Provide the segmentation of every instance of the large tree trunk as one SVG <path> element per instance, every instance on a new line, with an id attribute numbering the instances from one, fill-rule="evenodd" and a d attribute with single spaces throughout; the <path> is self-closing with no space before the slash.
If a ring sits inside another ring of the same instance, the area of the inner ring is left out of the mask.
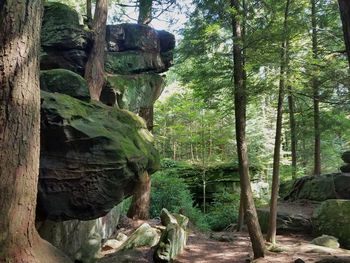
<path id="1" fill-rule="evenodd" d="M 0 262 L 24 262 L 28 263 L 55 262 L 71 262 L 52 246 L 40 238 L 35 228 L 35 220 L 37 185 L 39 169 L 40 127 L 40 103 L 38 51 L 39 53 L 42 6 L 41 0 L 21 1 L 10 1 L 6 0 L 0 2 L 0 100 L 0 198 Z"/>
<path id="2" fill-rule="evenodd" d="M 147 171 L 145 171 L 141 176 L 141 177 L 137 185 L 136 185 L 132 200 L 132 202 L 129 208 L 127 215 L 129 218 L 136 219 L 144 220 L 149 219 L 150 196 L 151 190 L 151 179 Z"/>
<path id="3" fill-rule="evenodd" d="M 286 70 L 288 67 L 288 54 L 289 44 L 287 32 L 288 26 L 288 18 L 289 12 L 290 0 L 286 0 L 286 4 L 284 17 L 283 38 L 281 48 L 281 57 L 279 89 L 278 104 L 277 110 L 276 129 L 273 162 L 272 187 L 270 205 L 269 224 L 267 236 L 267 241 L 274 243 L 276 242 L 276 236 L 277 214 L 277 206 L 279 187 L 279 179 L 280 159 L 280 155 L 282 132 L 283 108 L 284 95 L 285 89 L 286 74 Z"/>
<path id="4" fill-rule="evenodd" d="M 320 128 L 320 121 L 319 98 L 319 85 L 318 80 L 316 75 L 315 77 L 315 72 L 313 72 L 312 83 L 313 97 L 314 119 L 314 175 L 321 175 L 321 161 Z M 312 23 L 312 49 L 313 59 L 317 60 L 318 56 L 318 46 L 317 23 L 317 19 L 316 0 L 311 0 L 312 14 L 311 13 Z"/>
<path id="5" fill-rule="evenodd" d="M 104 83 L 104 54 L 105 44 L 106 26 L 108 7 L 108 0 L 97 0 L 96 4 L 95 11 L 92 28 L 93 32 L 93 44 L 85 69 L 85 79 L 87 80 L 90 93 L 91 100 L 99 101 L 100 96 Z"/>
<path id="6" fill-rule="evenodd" d="M 350 1 L 348 0 L 338 0 L 340 11 L 341 18 L 343 27 L 344 37 L 346 48 L 349 64 L 349 68 L 350 66 Z"/>
<path id="7" fill-rule="evenodd" d="M 138 24 L 145 24 L 145 25 L 149 24 L 152 20 L 152 4 L 153 0 L 139 0 L 139 9 Z"/>
<path id="8" fill-rule="evenodd" d="M 127 215 L 130 218 L 144 220 L 150 219 L 149 218 L 150 199 L 151 195 L 151 180 L 150 176 L 146 170 L 138 182 L 134 191 L 132 201 L 129 208 Z M 153 130 L 153 107 L 149 108 L 142 108 L 139 112 L 139 116 L 145 119 L 148 130 L 152 132 Z"/>
<path id="9" fill-rule="evenodd" d="M 250 182 L 248 158 L 247 150 L 245 129 L 246 121 L 246 91 L 244 88 L 243 65 L 241 39 L 241 27 L 239 19 L 239 7 L 240 5 L 238 0 L 231 0 L 231 7 L 238 11 L 232 15 L 233 45 L 234 73 L 234 88 L 235 116 L 236 134 L 237 150 L 241 188 L 242 192 L 241 197 L 244 205 L 245 217 L 254 253 L 254 258 L 259 258 L 264 256 L 265 249 L 264 242 L 257 216 Z"/>
<path id="10" fill-rule="evenodd" d="M 290 128 L 291 142 L 291 147 L 292 167 L 292 178 L 296 180 L 297 162 L 297 139 L 296 132 L 295 111 L 294 99 L 292 93 L 291 87 L 289 85 L 288 90 L 288 97 L 289 117 Z"/>

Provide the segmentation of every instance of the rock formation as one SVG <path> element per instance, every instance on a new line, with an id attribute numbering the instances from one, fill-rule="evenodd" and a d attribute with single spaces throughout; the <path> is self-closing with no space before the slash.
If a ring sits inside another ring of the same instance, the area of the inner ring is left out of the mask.
<path id="1" fill-rule="evenodd" d="M 84 79 L 85 64 L 91 47 L 91 32 L 82 24 L 82 19 L 76 11 L 61 3 L 47 2 L 45 6 L 42 29 L 40 66 L 42 70 L 40 80 L 42 92 L 41 118 L 41 153 L 37 217 L 40 234 L 72 257 L 95 232 L 103 238 L 108 238 L 118 221 L 115 215 L 113 207 L 122 201 L 125 197 L 130 196 L 141 175 L 146 171 L 151 174 L 158 168 L 159 159 L 158 154 L 152 144 L 152 137 L 142 119 L 134 114 L 146 109 L 150 109 L 163 90 L 165 80 L 158 74 L 167 70 L 172 62 L 172 51 L 175 45 L 174 36 L 165 31 L 157 31 L 147 26 L 128 24 L 107 27 L 106 52 L 106 60 L 107 82 L 101 97 L 102 103 L 90 103 L 88 88 Z"/>

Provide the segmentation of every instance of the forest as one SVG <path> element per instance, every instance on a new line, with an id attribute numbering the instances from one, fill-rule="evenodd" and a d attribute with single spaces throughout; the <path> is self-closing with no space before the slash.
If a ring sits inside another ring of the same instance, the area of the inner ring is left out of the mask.
<path id="1" fill-rule="evenodd" d="M 346 0 L 204 0 L 36 0 L 26 1 L 0 0 L 0 263 L 148 263 L 291 262 L 350 263 L 350 2 Z"/>

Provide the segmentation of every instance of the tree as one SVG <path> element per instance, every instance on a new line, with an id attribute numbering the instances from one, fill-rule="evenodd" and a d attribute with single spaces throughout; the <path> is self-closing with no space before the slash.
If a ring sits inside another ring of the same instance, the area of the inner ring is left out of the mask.
<path id="1" fill-rule="evenodd" d="M 24 1 L 10 1 L 6 0 L 0 2 L 0 97 L 1 101 L 0 108 L 0 212 L 1 216 L 0 225 L 0 262 L 20 262 L 37 263 L 72 262 L 48 243 L 40 238 L 35 228 L 35 220 L 37 185 L 39 171 L 40 127 L 40 103 L 39 80 L 39 67 L 38 56 L 40 45 L 41 18 L 42 4 L 40 0 Z"/>
<path id="2" fill-rule="evenodd" d="M 286 0 L 286 4 L 284 18 L 283 33 L 283 37 L 281 47 L 281 56 L 279 88 L 278 103 L 277 109 L 276 128 L 273 163 L 272 186 L 270 205 L 269 223 L 269 227 L 266 240 L 273 243 L 277 242 L 276 241 L 276 236 L 277 214 L 277 203 L 279 187 L 279 180 L 280 158 L 281 141 L 282 133 L 283 106 L 283 104 L 285 91 L 286 73 L 288 70 L 288 61 L 289 39 L 287 29 L 288 31 L 288 19 L 290 3 L 290 0 Z"/>
<path id="3" fill-rule="evenodd" d="M 87 23 L 90 27 L 92 20 L 92 1 L 90 0 L 86 0 L 86 13 Z"/>
<path id="4" fill-rule="evenodd" d="M 243 64 L 241 40 L 242 40 L 241 27 L 239 16 L 240 4 L 238 0 L 231 0 L 232 16 L 232 30 L 234 71 L 234 93 L 236 133 L 237 150 L 240 178 L 240 182 L 242 191 L 241 196 L 245 213 L 245 217 L 247 224 L 250 237 L 252 244 L 254 254 L 254 258 L 264 257 L 265 249 L 264 242 L 259 223 L 254 203 L 252 191 L 250 183 L 249 169 L 247 149 L 245 129 L 246 121 L 246 92 L 244 82 Z"/>
<path id="5" fill-rule="evenodd" d="M 138 0 L 139 13 L 138 18 L 138 24 L 145 24 L 145 25 L 149 24 L 152 20 L 153 19 L 152 12 L 152 6 L 153 0 Z"/>
<path id="6" fill-rule="evenodd" d="M 319 82 L 316 75 L 316 69 L 314 68 L 313 72 L 313 76 L 311 82 L 312 82 L 313 98 L 314 120 L 314 175 L 321 175 L 321 145 L 320 132 L 321 134 L 320 125 L 320 118 L 319 99 L 320 101 L 319 94 Z M 312 54 L 315 61 L 318 59 L 318 38 L 317 19 L 316 0 L 311 0 L 311 12 L 312 34 Z"/>
<path id="7" fill-rule="evenodd" d="M 344 37 L 346 48 L 348 58 L 349 66 L 350 68 L 350 2 L 347 0 L 338 0 L 341 18 L 343 27 Z"/>
<path id="8" fill-rule="evenodd" d="M 104 83 L 104 60 L 106 27 L 108 8 L 108 0 L 98 0 L 96 3 L 95 11 L 92 28 L 93 34 L 93 44 L 86 64 L 85 71 L 85 79 L 87 80 L 91 99 L 95 101 L 99 101 L 100 96 Z"/>

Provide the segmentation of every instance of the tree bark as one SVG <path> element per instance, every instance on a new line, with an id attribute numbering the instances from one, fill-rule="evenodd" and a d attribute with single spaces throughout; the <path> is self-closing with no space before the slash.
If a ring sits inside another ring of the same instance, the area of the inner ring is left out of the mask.
<path id="1" fill-rule="evenodd" d="M 99 101 L 101 92 L 104 84 L 104 54 L 105 44 L 106 26 L 108 7 L 108 0 L 97 0 L 96 4 L 95 11 L 92 28 L 93 34 L 93 43 L 92 47 L 85 69 L 85 79 L 87 80 L 91 99 L 95 101 Z"/>
<path id="2" fill-rule="evenodd" d="M 86 9 L 87 23 L 90 28 L 93 19 L 92 16 L 92 5 L 91 0 L 87 0 L 86 3 Z"/>
<path id="3" fill-rule="evenodd" d="M 145 171 L 142 175 L 139 181 L 136 186 L 133 196 L 132 201 L 127 214 L 128 217 L 134 219 L 146 220 L 149 219 L 150 196 L 151 190 L 151 179 L 147 171 Z"/>
<path id="4" fill-rule="evenodd" d="M 319 98 L 319 85 L 317 77 L 315 72 L 316 68 L 313 73 L 312 82 L 313 97 L 314 119 L 314 175 L 321 175 L 321 148 L 320 141 L 321 143 L 320 136 L 320 121 Z M 312 49 L 313 59 L 317 60 L 318 56 L 318 46 L 317 23 L 317 19 L 316 0 L 311 0 L 311 9 L 312 15 L 311 13 L 312 31 Z"/>
<path id="5" fill-rule="evenodd" d="M 146 25 L 150 23 L 152 20 L 152 4 L 153 0 L 139 0 L 139 9 L 138 24 L 142 24 Z"/>
<path id="6" fill-rule="evenodd" d="M 340 12 L 340 14 L 342 22 L 344 35 L 344 39 L 346 48 L 349 65 L 350 68 L 350 1 L 348 0 L 338 0 Z"/>
<path id="7" fill-rule="evenodd" d="M 280 159 L 280 155 L 282 132 L 283 108 L 284 95 L 285 89 L 286 73 L 286 69 L 288 66 L 288 50 L 289 46 L 288 33 L 288 18 L 289 12 L 290 0 L 286 0 L 286 4 L 284 18 L 283 34 L 283 38 L 281 46 L 281 56 L 279 88 L 278 105 L 277 109 L 276 130 L 274 150 L 273 163 L 272 186 L 270 205 L 269 224 L 267 235 L 267 241 L 274 243 L 276 242 L 276 236 L 277 214 L 277 206 L 279 187 L 279 177 Z"/>
<path id="8" fill-rule="evenodd" d="M 238 0 L 230 0 L 231 8 L 236 10 L 232 16 L 233 44 L 234 76 L 234 88 L 235 116 L 237 151 L 239 167 L 240 181 L 242 192 L 241 197 L 244 205 L 245 217 L 254 253 L 254 258 L 264 257 L 265 249 L 264 242 L 257 216 L 253 198 L 253 195 L 250 183 L 249 168 L 248 159 L 245 130 L 246 120 L 246 91 L 244 88 L 243 65 L 241 39 L 242 41 L 241 27 L 238 13 L 240 4 Z"/>
<path id="9" fill-rule="evenodd" d="M 292 178 L 296 180 L 297 162 L 297 142 L 296 129 L 295 114 L 295 110 L 294 99 L 292 93 L 290 85 L 288 88 L 288 97 L 289 117 L 290 128 L 291 140 L 291 147 L 292 167 Z"/>
<path id="10" fill-rule="evenodd" d="M 40 102 L 39 79 L 39 66 L 38 55 L 40 47 L 40 39 L 42 8 L 41 0 L 21 1 L 11 1 L 5 0 L 0 2 L 0 101 L 0 201 L 0 262 L 22 263 L 61 262 L 71 262 L 65 256 L 48 243 L 40 238 L 35 228 L 35 220 L 37 185 L 39 170 L 40 129 Z"/>

